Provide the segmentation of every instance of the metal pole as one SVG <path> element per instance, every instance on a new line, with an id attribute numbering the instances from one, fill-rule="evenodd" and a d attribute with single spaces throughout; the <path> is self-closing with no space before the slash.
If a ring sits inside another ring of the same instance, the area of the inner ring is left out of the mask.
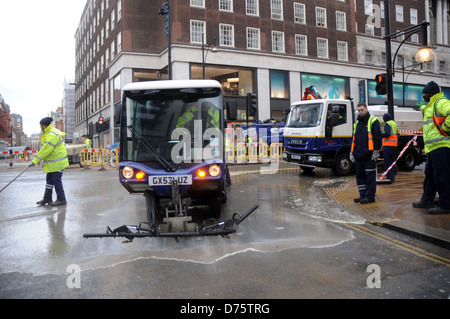
<path id="1" fill-rule="evenodd" d="M 204 34 L 202 31 L 202 78 L 205 79 L 205 58 L 204 51 L 205 47 L 204 38 Z"/>
<path id="2" fill-rule="evenodd" d="M 171 63 L 172 59 L 171 44 L 171 26 L 170 11 L 169 0 L 167 0 L 167 8 L 168 26 L 168 76 L 169 80 L 172 80 L 173 76 L 172 71 L 172 67 Z"/>
<path id="3" fill-rule="evenodd" d="M 386 68 L 387 94 L 388 112 L 391 116 L 394 121 L 394 101 L 393 88 L 392 67 L 391 44 L 391 39 L 388 35 L 385 40 L 386 52 Z M 391 34 L 390 17 L 390 9 L 389 0 L 385 0 L 384 3 L 385 27 L 385 34 L 389 35 Z"/>

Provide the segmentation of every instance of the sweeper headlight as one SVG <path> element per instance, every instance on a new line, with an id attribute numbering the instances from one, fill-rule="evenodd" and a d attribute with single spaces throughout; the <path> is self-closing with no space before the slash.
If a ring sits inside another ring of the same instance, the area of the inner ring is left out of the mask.
<path id="1" fill-rule="evenodd" d="M 208 171 L 210 175 L 210 176 L 215 177 L 219 176 L 221 173 L 221 169 L 219 165 L 215 164 L 214 164 L 210 166 L 209 165 Z"/>
<path id="2" fill-rule="evenodd" d="M 220 165 L 216 164 L 212 164 L 206 168 L 206 167 L 198 169 L 196 173 L 197 177 L 202 178 L 211 177 L 215 177 L 220 176 L 221 172 L 221 170 Z"/>
<path id="3" fill-rule="evenodd" d="M 133 177 L 134 173 L 134 171 L 132 167 L 126 166 L 125 166 L 122 171 L 122 175 L 125 179 L 129 179 Z"/>

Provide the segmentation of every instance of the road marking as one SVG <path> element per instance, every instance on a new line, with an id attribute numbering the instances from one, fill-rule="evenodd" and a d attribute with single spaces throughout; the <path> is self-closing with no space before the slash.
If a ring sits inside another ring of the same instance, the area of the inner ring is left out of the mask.
<path id="1" fill-rule="evenodd" d="M 420 248 L 404 242 L 397 240 L 393 238 L 370 229 L 364 225 L 348 224 L 344 224 L 348 227 L 365 234 L 388 243 L 399 248 L 410 252 L 416 255 L 446 266 L 450 266 L 450 259 L 440 256 Z"/>

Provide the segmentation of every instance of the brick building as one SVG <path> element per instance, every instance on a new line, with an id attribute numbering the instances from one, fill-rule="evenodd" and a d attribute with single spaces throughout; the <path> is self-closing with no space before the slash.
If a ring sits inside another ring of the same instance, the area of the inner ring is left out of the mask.
<path id="1" fill-rule="evenodd" d="M 11 146 L 12 137 L 11 124 L 11 119 L 10 108 L 1 95 L 0 96 L 0 151 L 7 150 L 9 146 Z"/>
<path id="2" fill-rule="evenodd" d="M 385 98 L 374 93 L 374 76 L 386 70 L 384 2 L 371 0 L 356 1 L 352 0 L 171 0 L 166 2 L 141 0 L 88 0 L 75 36 L 76 44 L 76 91 L 75 128 L 79 135 L 88 134 L 93 136 L 94 145 L 117 142 L 117 130 L 113 131 L 114 105 L 120 102 L 121 88 L 127 83 L 148 80 L 167 79 L 170 73 L 172 79 L 202 78 L 204 69 L 205 78 L 218 80 L 224 88 L 225 102 L 235 100 L 240 107 L 239 116 L 245 117 L 245 95 L 252 92 L 258 94 L 258 111 L 254 119 L 283 118 L 282 110 L 301 97 L 305 87 L 314 85 L 323 96 L 362 99 L 371 104 L 384 103 Z M 446 89 L 450 85 L 447 62 L 450 58 L 448 47 L 448 0 L 390 0 L 391 33 L 419 24 L 424 20 L 431 21 L 428 39 L 436 54 L 436 59 L 424 66 L 417 66 L 414 57 L 423 42 L 420 34 L 392 40 L 392 52 L 402 45 L 396 58 L 394 84 L 394 104 L 414 107 L 421 98 L 421 89 L 426 82 L 434 80 Z M 95 132 L 95 123 L 101 114 L 112 129 L 100 135 Z M 407 93 L 402 101 L 403 86 Z"/>

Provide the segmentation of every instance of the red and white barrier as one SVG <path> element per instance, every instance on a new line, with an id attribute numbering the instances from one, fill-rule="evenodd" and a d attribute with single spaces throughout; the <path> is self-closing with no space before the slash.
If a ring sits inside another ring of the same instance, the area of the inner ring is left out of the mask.
<path id="1" fill-rule="evenodd" d="M 398 133 L 401 134 L 402 134 L 421 135 L 423 134 L 423 131 L 413 130 L 398 130 Z"/>
<path id="2" fill-rule="evenodd" d="M 23 154 L 34 154 L 38 152 L 37 150 L 25 150 L 23 151 L 13 151 L 12 154 L 14 155 L 18 155 L 18 154 L 22 155 Z M 10 154 L 9 151 L 4 151 L 0 153 L 3 155 L 8 155 Z"/>
<path id="3" fill-rule="evenodd" d="M 409 146 L 412 143 L 414 143 L 414 145 L 417 145 L 416 141 L 417 137 L 417 135 L 414 135 L 414 136 L 406 145 L 400 153 L 396 160 L 392 163 L 388 169 L 380 176 L 380 180 L 384 178 L 386 178 L 385 177 L 392 167 L 394 167 L 397 161 L 398 161 Z"/>

